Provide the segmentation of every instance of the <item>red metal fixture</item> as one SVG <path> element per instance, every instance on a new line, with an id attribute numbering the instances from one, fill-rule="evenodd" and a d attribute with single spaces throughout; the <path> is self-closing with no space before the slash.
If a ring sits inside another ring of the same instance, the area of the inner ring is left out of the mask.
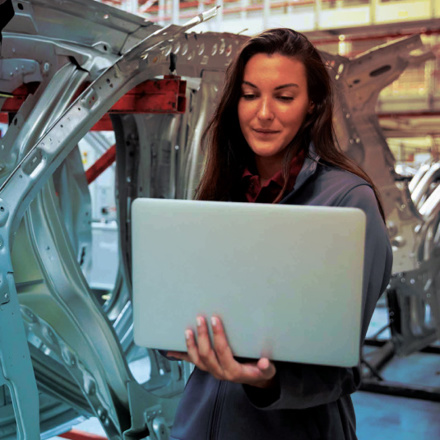
<path id="1" fill-rule="evenodd" d="M 114 145 L 108 149 L 93 165 L 89 167 L 85 173 L 88 184 L 92 183 L 95 179 L 105 171 L 116 159 L 116 145 Z"/>
<path id="2" fill-rule="evenodd" d="M 181 113 L 185 112 L 186 104 L 186 81 L 182 80 L 179 76 L 171 75 L 167 75 L 162 79 L 148 80 L 140 84 L 123 96 L 97 124 L 91 130 L 109 131 L 113 130 L 112 124 L 108 113 Z M 8 124 L 9 120 L 8 113 L 14 113 L 18 112 L 21 106 L 29 94 L 34 93 L 39 84 L 37 83 L 23 85 L 18 88 L 12 93 L 13 97 L 6 99 L 0 113 L 0 122 Z M 116 160 L 116 146 L 112 145 L 86 172 L 86 177 L 89 184 L 91 183 L 109 167 Z M 80 439 L 74 431 L 70 431 L 74 433 L 74 437 L 66 437 L 64 438 Z M 78 92 L 78 96 L 87 86 L 86 84 L 83 89 Z"/>
<path id="3" fill-rule="evenodd" d="M 122 97 L 109 111 L 109 113 L 184 113 L 186 106 L 186 81 L 182 80 L 179 76 L 169 75 L 165 75 L 163 79 L 148 80 L 138 85 Z M 0 122 L 4 123 L 8 123 L 8 117 L 7 113 L 17 113 L 27 96 L 35 91 L 39 83 L 32 83 L 21 86 L 12 93 L 13 97 L 6 99 L 0 113 Z M 102 120 L 95 125 L 91 130 L 113 130 L 109 116 L 105 115 Z M 82 93 L 83 89 L 78 93 Z"/>
<path id="4" fill-rule="evenodd" d="M 169 75 L 165 75 L 164 79 L 152 80 L 148 80 L 140 84 L 125 95 L 111 108 L 110 113 L 184 113 L 186 105 L 186 81 L 181 80 L 179 76 Z"/>
<path id="5" fill-rule="evenodd" d="M 59 437 L 71 440 L 109 440 L 107 439 L 109 438 L 98 435 L 85 432 L 73 429 L 63 434 L 58 434 Z"/>

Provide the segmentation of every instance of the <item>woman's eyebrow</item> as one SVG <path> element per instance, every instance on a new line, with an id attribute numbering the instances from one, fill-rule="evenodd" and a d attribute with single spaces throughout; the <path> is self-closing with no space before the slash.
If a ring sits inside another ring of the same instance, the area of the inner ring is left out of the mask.
<path id="1" fill-rule="evenodd" d="M 243 81 L 243 84 L 241 85 L 247 85 L 254 88 L 258 88 L 257 86 L 247 81 Z"/>
<path id="2" fill-rule="evenodd" d="M 289 84 L 285 84 L 277 86 L 274 90 L 279 90 L 284 88 L 293 87 L 299 88 L 299 85 L 295 83 L 287 83 Z M 243 85 L 247 85 L 256 89 L 258 89 L 258 87 L 252 83 L 248 81 L 243 81 Z"/>
<path id="3" fill-rule="evenodd" d="M 295 87 L 299 88 L 299 85 L 295 83 L 290 83 L 286 84 L 275 87 L 275 90 L 277 90 L 290 87 Z"/>

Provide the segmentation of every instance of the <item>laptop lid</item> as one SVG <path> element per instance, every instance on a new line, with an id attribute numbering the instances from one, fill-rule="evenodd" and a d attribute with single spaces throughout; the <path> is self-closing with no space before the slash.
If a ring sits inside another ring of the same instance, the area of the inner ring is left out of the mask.
<path id="1" fill-rule="evenodd" d="M 140 346 L 169 350 L 186 351 L 184 332 L 187 327 L 195 329 L 197 313 L 209 318 L 214 313 L 221 317 L 234 355 L 250 358 L 268 357 L 275 360 L 338 366 L 354 366 L 359 362 L 362 297 L 362 281 L 366 217 L 362 210 L 352 208 L 213 202 L 137 198 L 132 205 L 132 240 L 134 340 Z"/>

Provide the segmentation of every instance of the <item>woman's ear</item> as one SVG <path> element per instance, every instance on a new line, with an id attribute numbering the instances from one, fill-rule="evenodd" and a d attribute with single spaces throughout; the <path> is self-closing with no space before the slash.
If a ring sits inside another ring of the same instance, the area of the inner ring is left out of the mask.
<path id="1" fill-rule="evenodd" d="M 309 102 L 308 113 L 310 114 L 312 113 L 315 107 L 315 103 L 312 101 Z"/>

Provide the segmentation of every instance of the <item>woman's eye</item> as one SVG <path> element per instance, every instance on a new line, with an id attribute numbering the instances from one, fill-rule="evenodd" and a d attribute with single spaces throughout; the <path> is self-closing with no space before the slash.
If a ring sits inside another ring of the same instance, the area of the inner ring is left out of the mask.
<path id="1" fill-rule="evenodd" d="M 294 98 L 290 96 L 279 96 L 278 99 L 284 102 L 290 102 L 294 100 Z"/>
<path id="2" fill-rule="evenodd" d="M 242 93 L 242 98 L 246 100 L 252 100 L 256 98 L 256 95 L 254 94 L 248 93 L 244 93 L 243 95 Z"/>

